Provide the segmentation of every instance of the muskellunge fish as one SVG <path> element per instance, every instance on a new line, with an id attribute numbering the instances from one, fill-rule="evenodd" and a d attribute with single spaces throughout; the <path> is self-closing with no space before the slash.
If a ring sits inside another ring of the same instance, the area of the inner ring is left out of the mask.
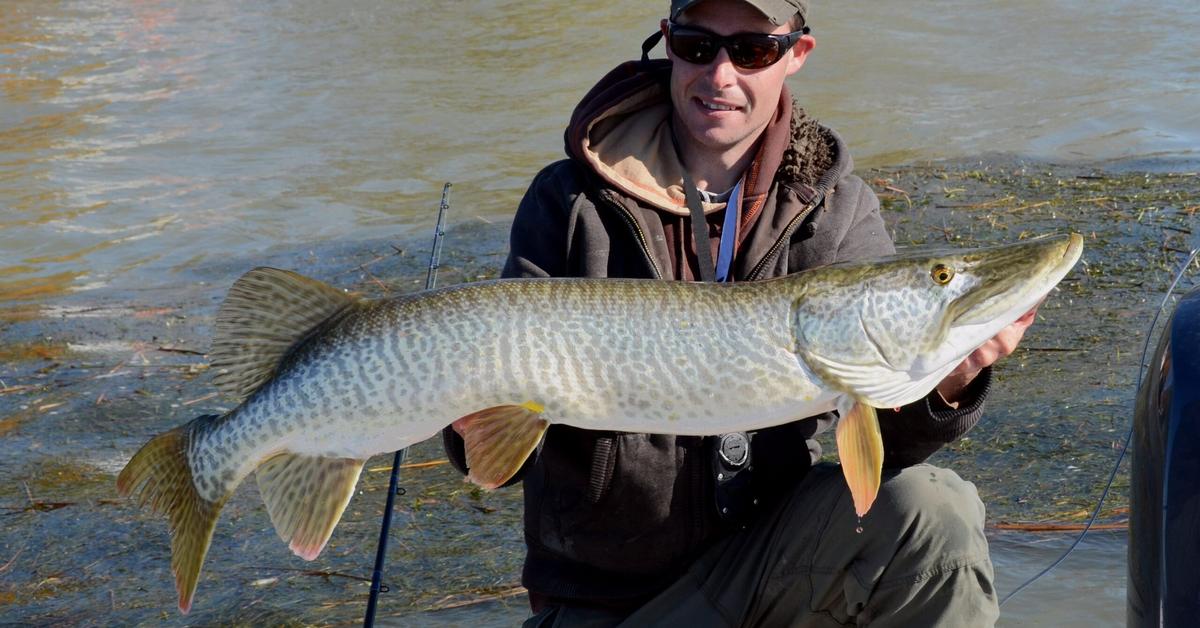
<path id="1" fill-rule="evenodd" d="M 897 407 L 923 398 L 973 350 L 1036 305 L 1077 262 L 1083 239 L 1074 234 L 974 250 L 912 253 L 876 260 L 834 265 L 766 281 L 724 284 L 618 279 L 506 279 L 461 285 L 383 300 L 368 300 L 287 271 L 259 267 L 236 281 L 218 314 L 212 356 L 216 384 L 242 401 L 225 415 L 201 417 L 152 439 L 133 457 L 118 478 L 119 491 L 168 514 L 179 608 L 188 612 L 220 509 L 241 481 L 253 471 L 276 531 L 297 555 L 312 561 L 322 551 L 352 494 L 367 457 L 413 445 L 452 425 L 464 437 L 471 481 L 490 489 L 501 485 L 520 468 L 551 422 L 591 429 L 699 435 L 754 430 L 838 409 L 837 443 L 858 514 L 868 510 L 879 486 L 883 447 L 874 408 Z"/>

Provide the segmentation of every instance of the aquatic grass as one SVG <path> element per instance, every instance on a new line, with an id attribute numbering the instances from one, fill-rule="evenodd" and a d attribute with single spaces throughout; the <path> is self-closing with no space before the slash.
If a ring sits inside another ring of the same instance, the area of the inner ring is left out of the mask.
<path id="1" fill-rule="evenodd" d="M 0 471 L 0 573 L 0 621 L 67 622 L 85 612 L 98 624 L 183 623 L 173 611 L 174 597 L 164 565 L 167 539 L 160 520 L 115 497 L 112 482 L 117 468 L 148 436 L 205 412 L 219 412 L 232 402 L 213 393 L 205 357 L 214 311 L 230 279 L 252 265 L 302 268 L 373 296 L 414 291 L 423 283 L 426 264 L 424 234 L 410 242 L 337 243 L 227 261 L 207 269 L 202 288 L 192 284 L 167 294 L 135 292 L 81 296 L 69 305 L 99 314 L 88 318 L 39 318 L 40 306 L 20 304 L 18 314 L 0 316 L 5 345 L 94 342 L 99 338 L 143 343 L 145 364 L 131 355 L 73 355 L 0 364 L 0 444 L 10 453 Z M 1143 327 L 1188 245 L 1200 207 L 1200 183 L 1195 174 L 1109 172 L 1086 166 L 966 162 L 895 167 L 863 173 L 880 195 L 887 227 L 899 243 L 917 246 L 968 246 L 1005 242 L 1053 231 L 1085 234 L 1084 260 L 1047 300 L 1017 353 L 997 366 L 996 386 L 983 420 L 966 438 L 943 449 L 931 459 L 974 482 L 988 507 L 990 524 L 1076 526 L 1081 512 L 1093 506 L 1132 411 L 1133 383 Z M 517 582 L 523 557 L 521 489 L 484 492 L 465 483 L 445 461 L 438 438 L 416 447 L 401 482 L 406 491 L 398 505 L 379 616 L 405 624 L 435 623 L 441 618 L 521 618 L 525 613 Z M 206 603 L 186 619 L 193 623 L 360 624 L 387 480 L 382 457 L 369 461 L 354 499 L 321 559 L 305 564 L 279 543 L 252 481 L 231 498 L 201 586 Z M 450 228 L 440 276 L 444 285 L 495 277 L 506 254 L 506 226 L 470 221 Z M 1122 525 L 1128 504 L 1120 490 L 1102 515 L 1109 525 Z"/>

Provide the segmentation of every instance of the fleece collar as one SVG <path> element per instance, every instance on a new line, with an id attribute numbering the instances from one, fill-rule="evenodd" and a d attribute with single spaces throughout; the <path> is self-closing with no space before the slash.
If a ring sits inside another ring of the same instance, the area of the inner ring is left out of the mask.
<path id="1" fill-rule="evenodd" d="M 671 130 L 669 90 L 670 62 L 665 60 L 627 62 L 612 71 L 593 88 L 576 109 L 566 135 L 568 155 L 585 162 L 597 174 L 621 192 L 659 210 L 682 216 L 689 215 L 682 184 L 683 166 L 676 152 Z M 768 125 L 765 136 L 747 173 L 743 198 L 749 211 L 765 202 L 773 178 L 759 173 L 775 173 L 783 161 L 785 149 L 790 145 L 792 111 L 790 94 L 785 86 L 774 118 Z M 723 209 L 725 203 L 705 203 L 701 205 L 706 214 Z"/>

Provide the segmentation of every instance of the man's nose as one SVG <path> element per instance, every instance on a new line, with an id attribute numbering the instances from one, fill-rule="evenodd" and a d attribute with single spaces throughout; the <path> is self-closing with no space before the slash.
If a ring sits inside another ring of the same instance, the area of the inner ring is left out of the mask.
<path id="1" fill-rule="evenodd" d="M 733 64 L 725 47 L 723 46 L 718 50 L 717 54 L 709 64 L 706 73 L 710 79 L 712 84 L 717 87 L 723 87 L 734 83 L 738 70 L 734 64 Z"/>

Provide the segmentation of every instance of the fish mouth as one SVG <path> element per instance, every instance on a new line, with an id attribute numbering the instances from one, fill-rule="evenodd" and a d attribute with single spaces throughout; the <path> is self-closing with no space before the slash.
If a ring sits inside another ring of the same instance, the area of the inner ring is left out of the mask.
<path id="1" fill-rule="evenodd" d="M 1077 232 L 1063 236 L 1047 236 L 1020 244 L 996 247 L 988 258 L 971 271 L 983 278 L 978 287 L 954 301 L 950 306 L 954 313 L 950 318 L 952 327 L 976 325 L 988 323 L 998 324 L 998 329 L 1011 324 L 1042 301 L 1046 296 L 1076 264 L 1082 254 L 1083 238 Z"/>

